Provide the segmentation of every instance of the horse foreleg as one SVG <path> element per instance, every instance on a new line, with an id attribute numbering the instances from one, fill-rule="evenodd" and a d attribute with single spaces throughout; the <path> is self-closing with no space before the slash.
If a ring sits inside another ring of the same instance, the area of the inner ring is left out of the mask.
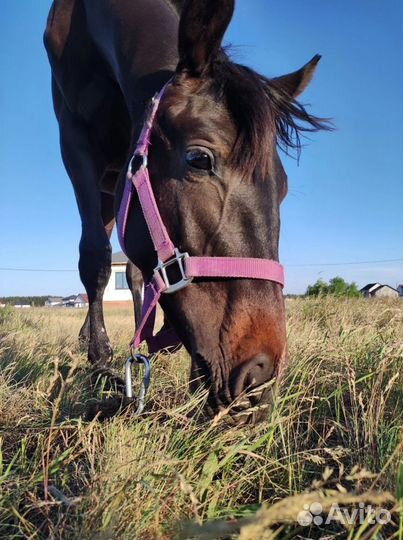
<path id="1" fill-rule="evenodd" d="M 128 285 L 131 291 L 134 305 L 134 312 L 135 324 L 136 330 L 141 322 L 141 317 L 143 298 L 144 283 L 142 274 L 140 270 L 129 260 L 126 266 L 126 277 Z"/>
<path id="2" fill-rule="evenodd" d="M 90 322 L 82 328 L 82 336 L 88 335 L 88 326 L 89 330 L 88 358 L 91 363 L 100 366 L 108 364 L 112 358 L 112 350 L 105 327 L 102 302 L 103 294 L 111 273 L 111 247 L 106 229 L 103 208 L 105 202 L 98 186 L 104 167 L 103 159 L 90 142 L 85 124 L 71 114 L 69 110 L 64 106 L 59 117 L 61 149 L 64 163 L 73 185 L 75 192 L 82 224 L 82 232 L 79 249 L 80 253 L 79 265 L 80 277 L 88 295 L 89 307 L 87 318 Z M 113 205 L 109 204 L 110 212 L 113 213 Z"/>
<path id="3" fill-rule="evenodd" d="M 101 193 L 101 213 L 104 229 L 109 239 L 110 239 L 113 229 L 115 223 L 113 206 L 114 204 L 113 196 L 109 195 L 110 194 Z M 84 323 L 81 328 L 79 334 L 79 339 L 80 345 L 83 350 L 88 350 L 90 342 L 90 335 L 91 337 L 90 328 L 91 327 L 90 320 L 90 310 L 88 310 Z"/>
<path id="4" fill-rule="evenodd" d="M 112 349 L 106 332 L 102 306 L 103 294 L 111 273 L 111 247 L 107 236 L 103 227 L 90 228 L 86 227 L 84 228 L 80 243 L 80 256 L 79 265 L 80 277 L 88 296 L 89 306 L 88 315 L 90 336 L 88 350 L 88 359 L 93 364 L 104 365 L 109 363 L 112 359 Z"/>
<path id="5" fill-rule="evenodd" d="M 79 340 L 80 348 L 83 352 L 87 350 L 89 345 L 90 339 L 90 322 L 89 311 L 88 309 L 85 320 L 79 332 Z"/>

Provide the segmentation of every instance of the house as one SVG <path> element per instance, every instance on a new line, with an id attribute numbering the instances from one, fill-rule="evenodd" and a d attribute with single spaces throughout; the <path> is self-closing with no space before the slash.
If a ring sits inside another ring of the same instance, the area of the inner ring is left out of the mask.
<path id="1" fill-rule="evenodd" d="M 74 307 L 74 302 L 77 296 L 78 295 L 69 295 L 71 296 L 64 297 L 62 300 L 62 306 L 65 307 Z"/>
<path id="2" fill-rule="evenodd" d="M 118 303 L 116 304 L 132 302 L 132 296 L 126 280 L 126 264 L 128 259 L 124 253 L 122 251 L 112 254 L 111 276 L 105 289 L 103 300 L 106 303 Z"/>
<path id="3" fill-rule="evenodd" d="M 399 284 L 401 285 L 398 285 L 397 290 L 399 294 L 399 296 L 403 297 L 403 284 Z"/>
<path id="4" fill-rule="evenodd" d="M 111 274 L 107 285 L 104 292 L 103 301 L 107 304 L 121 304 L 132 303 L 132 296 L 126 278 L 126 266 L 128 259 L 124 253 L 121 251 L 112 255 Z M 88 295 L 81 293 L 64 297 L 58 297 L 54 296 L 47 298 L 44 306 L 53 307 L 59 306 L 81 308 L 88 307 Z"/>
<path id="5" fill-rule="evenodd" d="M 88 296 L 83 293 L 76 294 L 63 297 L 49 297 L 45 302 L 45 307 L 58 307 L 77 308 L 81 308 L 88 307 Z"/>
<path id="6" fill-rule="evenodd" d="M 88 307 L 88 297 L 85 293 L 81 293 L 77 295 L 71 295 L 67 297 L 63 298 L 63 306 L 66 307 L 79 308 L 83 308 Z"/>
<path id="7" fill-rule="evenodd" d="M 368 284 L 360 290 L 364 297 L 369 298 L 367 297 L 371 297 L 371 292 L 375 291 L 377 288 L 381 286 L 379 283 L 372 283 Z"/>
<path id="8" fill-rule="evenodd" d="M 379 283 L 371 283 L 362 288 L 360 291 L 365 298 L 375 298 L 381 297 L 396 298 L 399 296 L 399 292 L 395 289 L 385 284 L 383 285 Z"/>
<path id="9" fill-rule="evenodd" d="M 75 297 L 73 307 L 76 308 L 83 308 L 88 307 L 89 303 L 88 302 L 88 295 L 83 293 L 81 293 L 76 296 Z"/>
<path id="10" fill-rule="evenodd" d="M 62 306 L 63 304 L 63 299 L 62 297 L 50 296 L 45 302 L 44 306 L 49 307 Z"/>

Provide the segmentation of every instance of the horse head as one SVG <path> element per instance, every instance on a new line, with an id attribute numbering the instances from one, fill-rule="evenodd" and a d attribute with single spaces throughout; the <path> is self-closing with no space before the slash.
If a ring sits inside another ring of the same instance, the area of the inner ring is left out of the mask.
<path id="1" fill-rule="evenodd" d="M 262 258 L 278 261 L 280 221 L 280 205 L 287 192 L 287 179 L 278 154 L 278 147 L 299 148 L 299 134 L 303 131 L 312 131 L 327 127 L 323 121 L 310 115 L 295 99 L 309 83 L 320 57 L 316 56 L 299 71 L 271 80 L 244 66 L 232 62 L 222 48 L 222 40 L 233 14 L 234 0 L 188 0 L 181 13 L 178 41 L 178 64 L 171 82 L 164 93 L 152 129 L 148 165 L 153 190 L 162 219 L 175 246 L 193 256 Z M 164 312 L 192 357 L 191 378 L 192 390 L 203 384 L 209 388 L 208 411 L 213 414 L 228 408 L 237 422 L 254 422 L 263 417 L 271 398 L 272 388 L 270 382 L 279 376 L 286 360 L 286 331 L 284 302 L 281 285 L 269 280 L 203 278 L 192 281 L 191 285 L 171 295 L 163 295 L 161 302 Z M 155 252 L 137 200 L 129 217 L 126 236 L 126 247 L 129 258 L 149 277 L 156 264 Z"/>

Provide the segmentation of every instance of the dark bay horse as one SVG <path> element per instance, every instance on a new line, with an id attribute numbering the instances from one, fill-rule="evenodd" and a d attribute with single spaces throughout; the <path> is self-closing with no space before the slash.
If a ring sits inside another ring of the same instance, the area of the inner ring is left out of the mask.
<path id="1" fill-rule="evenodd" d="M 59 124 L 62 157 L 74 188 L 82 223 L 79 270 L 89 298 L 89 333 L 88 358 L 93 365 L 102 366 L 110 363 L 112 351 L 105 328 L 102 306 L 103 293 L 111 271 L 111 248 L 109 240 L 121 198 L 130 155 L 138 137 L 150 98 L 171 78 L 171 83 L 162 100 L 152 131 L 149 159 L 149 171 L 159 210 L 170 236 L 176 245 L 194 255 L 263 258 L 277 261 L 280 223 L 279 207 L 287 192 L 287 179 L 277 152 L 278 147 L 299 149 L 299 133 L 327 128 L 326 122 L 311 115 L 295 99 L 309 83 L 320 57 L 316 56 L 299 71 L 270 80 L 246 67 L 232 62 L 222 48 L 222 40 L 233 14 L 235 0 L 54 0 L 49 14 L 44 40 L 51 66 L 54 107 Z M 248 389 L 255 388 L 253 395 L 241 406 L 256 411 L 244 417 L 251 423 L 264 415 L 264 407 L 271 397 L 266 383 L 279 374 L 286 359 L 286 337 L 284 303 L 281 286 L 273 281 L 242 279 L 200 279 L 178 292 L 162 297 L 161 306 L 192 358 L 190 379 L 194 388 L 203 383 L 209 388 L 208 411 L 213 414 L 229 406 Z M 139 203 L 135 201 L 127 222 L 126 245 L 129 258 L 146 276 L 150 276 L 156 264 L 156 257 Z M 134 266 L 129 266 L 134 291 L 138 281 Z"/>

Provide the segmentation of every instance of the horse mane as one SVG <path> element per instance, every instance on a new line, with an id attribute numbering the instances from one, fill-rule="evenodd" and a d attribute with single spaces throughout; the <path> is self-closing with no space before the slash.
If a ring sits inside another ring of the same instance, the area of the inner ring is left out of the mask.
<path id="1" fill-rule="evenodd" d="M 217 97 L 225 101 L 230 113 L 237 125 L 238 135 L 232 151 L 232 160 L 233 164 L 243 170 L 245 174 L 251 176 L 255 171 L 264 175 L 268 169 L 270 159 L 269 150 L 275 137 L 277 146 L 287 154 L 294 149 L 298 160 L 301 150 L 301 137 L 304 133 L 332 129 L 332 124 L 328 119 L 320 118 L 309 114 L 304 106 L 288 94 L 278 83 L 264 77 L 248 67 L 234 63 L 224 54 L 220 55 L 213 66 L 213 72 L 212 85 Z"/>

